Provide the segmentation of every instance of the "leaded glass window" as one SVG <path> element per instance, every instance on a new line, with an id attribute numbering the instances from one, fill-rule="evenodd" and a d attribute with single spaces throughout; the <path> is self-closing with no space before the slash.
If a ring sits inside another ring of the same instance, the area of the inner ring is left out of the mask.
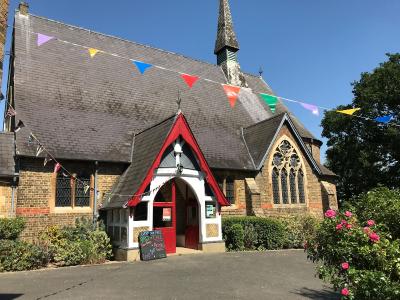
<path id="1" fill-rule="evenodd" d="M 298 175 L 298 183 L 299 199 L 300 203 L 305 203 L 305 199 L 304 184 L 304 174 L 302 170 L 299 170 Z"/>
<path id="2" fill-rule="evenodd" d="M 301 204 L 305 203 L 304 176 L 303 167 L 299 156 L 294 148 L 288 140 L 284 140 L 276 147 L 272 160 L 272 191 L 274 204 Z"/>
<path id="3" fill-rule="evenodd" d="M 281 182 L 282 196 L 282 200 L 283 204 L 288 204 L 289 197 L 288 196 L 288 191 L 287 174 L 286 169 L 283 169 L 281 172 Z"/>
<path id="4" fill-rule="evenodd" d="M 65 177 L 61 174 L 59 174 L 56 181 L 57 188 L 56 189 L 56 197 L 55 206 L 58 207 L 70 207 L 72 204 L 71 182 L 71 180 L 69 177 Z"/>
<path id="5" fill-rule="evenodd" d="M 79 178 L 79 180 L 76 180 L 75 193 L 75 206 L 83 207 L 86 206 L 90 206 L 90 189 L 87 189 L 86 193 L 85 191 L 85 186 L 90 186 L 90 179 L 88 178 Z"/>
<path id="6" fill-rule="evenodd" d="M 275 167 L 272 172 L 272 183 L 273 195 L 273 199 L 275 204 L 279 204 L 280 203 L 280 199 L 279 182 L 279 173 L 277 169 Z"/>
<path id="7" fill-rule="evenodd" d="M 232 204 L 236 203 L 235 202 L 234 187 L 234 180 L 232 178 L 228 177 L 226 180 L 226 199 Z"/>
<path id="8" fill-rule="evenodd" d="M 291 203 L 294 204 L 297 202 L 297 197 L 296 182 L 296 178 L 295 171 L 292 169 L 291 168 L 289 177 L 290 187 Z"/>

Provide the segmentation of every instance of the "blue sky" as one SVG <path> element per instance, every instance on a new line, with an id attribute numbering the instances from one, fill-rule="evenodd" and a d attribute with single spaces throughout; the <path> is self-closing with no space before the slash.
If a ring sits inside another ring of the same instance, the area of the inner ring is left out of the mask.
<path id="1" fill-rule="evenodd" d="M 235 27 L 240 44 L 239 61 L 244 71 L 257 74 L 261 65 L 264 70 L 264 78 L 279 96 L 303 101 L 326 107 L 333 107 L 351 102 L 352 96 L 351 82 L 359 79 L 361 72 L 370 71 L 385 60 L 385 52 L 400 52 L 400 0 L 336 0 L 332 1 L 310 0 L 230 0 Z M 156 0 L 139 1 L 117 0 L 113 1 L 75 0 L 61 1 L 47 0 L 33 1 L 29 1 L 31 13 L 89 29 L 121 37 L 210 62 L 215 63 L 216 59 L 213 53 L 217 22 L 218 0 L 187 1 L 181 0 L 168 1 Z M 316 117 L 296 104 L 286 103 L 289 107 L 315 136 L 321 137 L 320 117 Z M 12 25 L 13 13 L 19 1 L 11 0 L 11 5 L 8 23 Z M 4 73 L 2 89 L 5 95 L 7 71 Z M 0 106 L 0 122 L 2 122 L 4 100 Z M 9 51 L 9 42 L 5 48 Z M 5 70 L 8 66 L 6 57 Z"/>

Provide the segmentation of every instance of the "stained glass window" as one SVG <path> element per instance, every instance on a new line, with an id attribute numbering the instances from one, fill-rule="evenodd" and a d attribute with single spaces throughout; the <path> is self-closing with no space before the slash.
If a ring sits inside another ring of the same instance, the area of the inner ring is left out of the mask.
<path id="1" fill-rule="evenodd" d="M 302 170 L 299 170 L 298 175 L 298 183 L 299 199 L 300 203 L 305 203 L 305 199 L 304 182 L 304 174 Z"/>
<path id="2" fill-rule="evenodd" d="M 275 167 L 272 172 L 272 180 L 273 196 L 273 200 L 275 204 L 279 204 L 280 202 L 279 182 L 279 173 L 277 169 Z"/>
<path id="3" fill-rule="evenodd" d="M 296 178 L 295 171 L 292 169 L 291 168 L 289 177 L 290 181 L 290 193 L 291 203 L 293 204 L 297 203 L 297 197 L 296 182 Z"/>
<path id="4" fill-rule="evenodd" d="M 283 169 L 281 172 L 281 180 L 282 196 L 282 200 L 283 204 L 287 204 L 289 203 L 288 190 L 287 174 L 286 169 Z"/>

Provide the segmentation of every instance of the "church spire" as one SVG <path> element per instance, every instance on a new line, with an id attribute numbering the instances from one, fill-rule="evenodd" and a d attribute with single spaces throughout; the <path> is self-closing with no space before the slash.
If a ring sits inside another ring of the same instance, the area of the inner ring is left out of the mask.
<path id="1" fill-rule="evenodd" d="M 225 74 L 228 82 L 230 84 L 238 86 L 247 87 L 248 86 L 244 77 L 240 70 L 240 67 L 237 58 L 237 53 L 239 49 L 239 45 L 233 26 L 232 17 L 228 0 L 220 0 L 217 37 L 214 52 L 217 56 L 217 64 L 221 67 Z"/>
<path id="2" fill-rule="evenodd" d="M 220 4 L 218 24 L 218 29 L 217 36 L 214 53 L 218 55 L 218 53 L 226 48 L 230 48 L 234 52 L 239 51 L 239 44 L 234 31 L 232 18 L 229 4 L 228 0 L 220 0 Z"/>

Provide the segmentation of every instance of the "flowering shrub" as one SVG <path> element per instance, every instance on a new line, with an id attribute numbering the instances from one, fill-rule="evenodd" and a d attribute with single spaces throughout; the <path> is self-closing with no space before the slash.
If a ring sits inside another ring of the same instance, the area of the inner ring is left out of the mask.
<path id="1" fill-rule="evenodd" d="M 360 223 L 351 211 L 340 213 L 332 210 L 328 210 L 315 238 L 308 241 L 306 250 L 309 259 L 319 263 L 317 270 L 319 277 L 333 284 L 334 288 L 340 292 L 343 299 L 400 299 L 400 247 L 399 240 L 393 241 L 390 235 L 385 231 L 383 226 L 376 224 L 374 220 L 369 220 L 364 223 Z"/>

